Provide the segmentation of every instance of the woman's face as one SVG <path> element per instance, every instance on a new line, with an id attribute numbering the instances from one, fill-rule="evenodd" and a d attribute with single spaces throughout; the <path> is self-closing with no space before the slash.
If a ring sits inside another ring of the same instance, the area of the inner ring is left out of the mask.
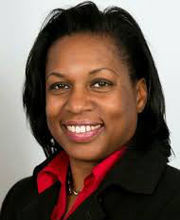
<path id="1" fill-rule="evenodd" d="M 71 157 L 78 160 L 89 161 L 99 161 L 128 143 L 134 135 L 137 122 L 137 114 L 143 110 L 146 100 L 146 88 L 144 80 L 140 80 L 133 84 L 130 79 L 127 65 L 122 60 L 111 38 L 109 37 L 81 33 L 63 37 L 55 42 L 50 48 L 48 52 L 46 67 L 46 111 L 48 127 L 52 135 L 67 153 Z"/>

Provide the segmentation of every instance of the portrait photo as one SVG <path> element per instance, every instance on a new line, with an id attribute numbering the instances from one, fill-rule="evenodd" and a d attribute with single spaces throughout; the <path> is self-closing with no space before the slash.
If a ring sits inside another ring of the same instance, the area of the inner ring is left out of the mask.
<path id="1" fill-rule="evenodd" d="M 66 1 L 54 0 L 50 1 L 34 0 L 30 2 L 20 0 L 14 1 L 7 0 L 1 4 L 0 22 L 1 26 L 0 73 L 0 138 L 1 142 L 0 163 L 0 220 L 119 220 L 123 219 L 132 220 L 180 220 L 180 124 L 180 116 L 179 112 L 180 104 L 179 68 L 180 46 L 179 10 L 180 4 L 177 0 L 171 1 L 113 0 L 109 1 L 105 0 L 84 1 L 74 0 Z"/>

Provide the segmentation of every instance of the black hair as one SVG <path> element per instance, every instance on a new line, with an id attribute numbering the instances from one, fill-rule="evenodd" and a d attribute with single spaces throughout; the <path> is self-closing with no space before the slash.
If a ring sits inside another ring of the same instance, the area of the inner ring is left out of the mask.
<path id="1" fill-rule="evenodd" d="M 52 143 L 52 136 L 47 125 L 45 109 L 45 67 L 48 49 L 58 39 L 64 36 L 82 32 L 86 32 L 99 35 L 102 34 L 110 36 L 115 41 L 117 48 L 118 48 L 124 51 L 124 59 L 130 69 L 130 74 L 132 81 L 144 78 L 147 84 L 148 96 L 147 103 L 143 112 L 138 115 L 138 123 L 134 138 L 137 147 L 146 150 L 154 140 L 158 140 L 163 143 L 163 151 L 166 157 L 170 156 L 171 152 L 169 136 L 169 131 L 165 119 L 165 103 L 161 85 L 155 65 L 152 56 L 142 32 L 139 26 L 129 13 L 123 9 L 118 7 L 111 7 L 107 8 L 103 11 L 100 11 L 96 5 L 92 2 L 87 1 L 79 4 L 77 6 L 66 9 L 54 9 L 45 20 L 43 25 L 31 50 L 26 65 L 26 77 L 24 85 L 23 98 L 23 104 L 34 136 L 39 143 L 43 148 L 46 155 L 49 156 L 62 149 L 56 141 Z"/>

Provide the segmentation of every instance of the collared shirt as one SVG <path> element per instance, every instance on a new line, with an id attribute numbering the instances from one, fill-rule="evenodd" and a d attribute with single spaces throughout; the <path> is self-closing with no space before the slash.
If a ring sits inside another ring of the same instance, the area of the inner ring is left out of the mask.
<path id="1" fill-rule="evenodd" d="M 120 158 L 124 154 L 126 147 L 122 147 L 121 149 L 114 152 L 95 166 L 92 170 L 91 174 L 86 177 L 84 181 L 84 186 L 81 192 L 79 193 L 70 210 L 65 214 L 66 210 L 67 198 L 67 176 L 69 164 L 69 158 L 65 151 L 60 151 L 60 153 L 55 156 L 38 174 L 37 179 L 38 192 L 41 193 L 53 185 L 57 181 L 61 182 L 61 186 L 59 194 L 57 203 L 53 210 L 51 217 L 51 220 L 65 220 L 77 209 L 79 205 L 97 189 L 99 185 L 102 181 L 107 173 L 112 167 Z"/>

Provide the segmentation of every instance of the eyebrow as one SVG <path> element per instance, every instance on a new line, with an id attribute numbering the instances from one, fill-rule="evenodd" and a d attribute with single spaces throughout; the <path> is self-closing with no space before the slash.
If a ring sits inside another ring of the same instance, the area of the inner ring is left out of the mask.
<path id="1" fill-rule="evenodd" d="M 101 71 L 104 70 L 108 70 L 113 73 L 113 74 L 118 75 L 118 73 L 110 68 L 104 67 L 96 69 L 95 69 L 87 73 L 90 75 L 96 74 L 96 73 Z M 46 80 L 51 76 L 56 76 L 60 78 L 64 78 L 65 76 L 63 73 L 59 72 L 51 72 L 47 74 Z"/>

